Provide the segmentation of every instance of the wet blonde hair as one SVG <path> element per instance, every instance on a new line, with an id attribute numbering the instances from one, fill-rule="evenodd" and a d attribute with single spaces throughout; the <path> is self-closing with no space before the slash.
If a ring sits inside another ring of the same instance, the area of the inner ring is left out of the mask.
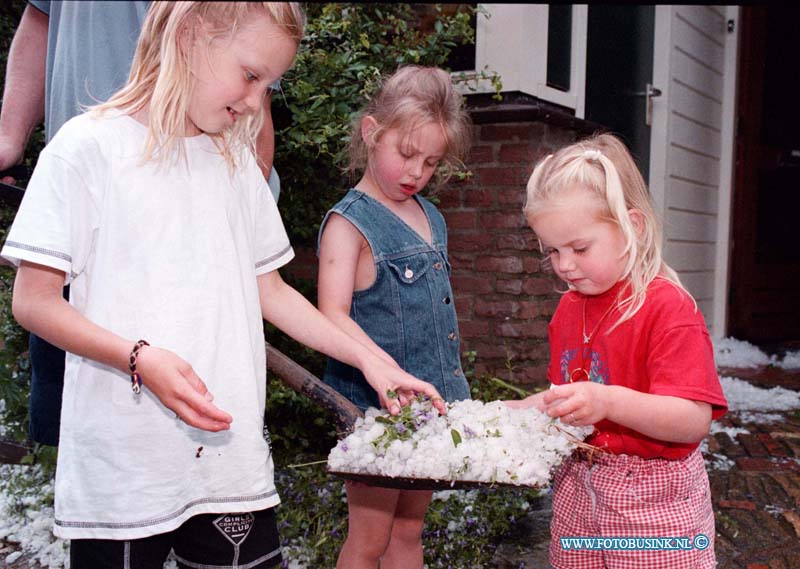
<path id="1" fill-rule="evenodd" d="M 91 113 L 98 116 L 112 109 L 127 114 L 133 114 L 150 105 L 143 162 L 153 159 L 163 160 L 184 154 L 180 133 L 184 127 L 193 84 L 188 55 L 180 46 L 179 36 L 187 27 L 192 30 L 201 28 L 197 24 L 201 21 L 211 26 L 207 31 L 208 47 L 213 41 L 229 39 L 258 12 L 265 14 L 299 47 L 305 25 L 305 16 L 298 2 L 215 2 L 193 1 L 160 1 L 152 3 L 142 27 L 127 83 L 106 102 L 90 108 Z M 255 140 L 264 120 L 266 110 L 262 107 L 259 111 L 237 121 L 233 127 L 217 134 L 209 134 L 230 166 L 235 167 L 234 154 L 243 147 L 248 148 L 255 154 Z"/>
<path id="2" fill-rule="evenodd" d="M 609 134 L 600 134 L 570 145 L 543 159 L 537 164 L 528 182 L 526 201 L 523 211 L 529 222 L 541 208 L 561 193 L 577 186 L 590 191 L 596 198 L 601 219 L 616 225 L 624 236 L 625 246 L 623 254 L 629 256 L 622 276 L 630 285 L 621 289 L 617 305 L 624 312 L 608 332 L 635 315 L 645 301 L 647 287 L 658 276 L 665 278 L 692 298 L 682 285 L 676 272 L 662 260 L 662 227 L 653 207 L 645 182 L 628 149 L 617 137 Z M 642 220 L 641 234 L 638 234 L 629 214 L 630 209 L 640 211 Z"/>
<path id="3" fill-rule="evenodd" d="M 455 91 L 450 74 L 440 68 L 409 65 L 400 68 L 383 82 L 379 90 L 354 120 L 349 147 L 350 160 L 346 170 L 354 179 L 366 168 L 370 150 L 385 132 L 398 127 L 406 134 L 421 126 L 431 123 L 441 126 L 446 145 L 446 151 L 437 170 L 435 185 L 441 185 L 456 171 L 462 167 L 470 148 L 472 136 L 470 118 L 464 106 L 463 97 Z M 362 138 L 361 123 L 368 116 L 373 118 L 377 124 L 367 141 Z"/>

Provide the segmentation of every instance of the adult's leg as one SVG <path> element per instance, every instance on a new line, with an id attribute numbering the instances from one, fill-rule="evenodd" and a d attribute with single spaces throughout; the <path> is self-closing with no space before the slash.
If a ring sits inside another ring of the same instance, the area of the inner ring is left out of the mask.
<path id="1" fill-rule="evenodd" d="M 29 409 L 30 418 L 29 431 L 31 439 L 39 443 L 54 446 L 58 446 L 64 380 L 65 358 L 65 352 L 30 333 L 29 350 L 31 365 L 31 383 Z"/>

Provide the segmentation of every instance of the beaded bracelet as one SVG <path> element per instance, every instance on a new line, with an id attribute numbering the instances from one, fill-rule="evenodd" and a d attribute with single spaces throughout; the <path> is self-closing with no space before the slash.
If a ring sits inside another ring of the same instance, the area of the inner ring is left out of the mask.
<path id="1" fill-rule="evenodd" d="M 142 347 L 151 345 L 146 341 L 141 339 L 137 341 L 132 350 L 129 357 L 129 369 L 131 373 L 131 384 L 133 393 L 137 395 L 141 392 L 142 380 L 140 375 L 137 371 L 136 366 L 138 354 Z"/>

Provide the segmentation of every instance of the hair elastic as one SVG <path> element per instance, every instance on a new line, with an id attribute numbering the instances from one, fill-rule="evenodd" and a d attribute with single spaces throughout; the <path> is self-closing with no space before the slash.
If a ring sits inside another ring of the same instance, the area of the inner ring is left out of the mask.
<path id="1" fill-rule="evenodd" d="M 599 150 L 593 149 L 586 149 L 583 154 L 586 159 L 598 161 L 602 158 L 603 154 Z"/>

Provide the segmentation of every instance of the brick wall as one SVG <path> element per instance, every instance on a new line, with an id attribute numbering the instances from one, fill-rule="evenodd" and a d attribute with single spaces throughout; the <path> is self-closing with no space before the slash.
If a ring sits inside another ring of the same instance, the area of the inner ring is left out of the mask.
<path id="1" fill-rule="evenodd" d="M 467 165 L 473 176 L 463 181 L 452 181 L 438 192 L 439 206 L 447 222 L 453 286 L 463 351 L 474 350 L 477 356 L 475 369 L 478 374 L 488 373 L 527 386 L 546 385 L 546 369 L 549 358 L 546 328 L 561 296 L 554 290 L 558 285 L 555 276 L 542 270 L 537 240 L 521 212 L 525 198 L 525 186 L 535 163 L 539 158 L 593 130 L 595 126 L 536 102 L 507 100 L 502 104 L 487 103 L 471 109 L 474 125 L 473 147 Z M 288 268 L 292 275 L 316 279 L 316 258 L 313 251 L 297 250 L 297 257 Z"/>
<path id="2" fill-rule="evenodd" d="M 547 326 L 560 297 L 555 291 L 557 278 L 542 270 L 537 240 L 521 212 L 525 199 L 525 187 L 536 161 L 552 150 L 575 140 L 575 132 L 540 120 L 504 123 L 476 121 L 472 151 L 468 164 L 473 175 L 465 181 L 451 183 L 439 193 L 441 210 L 448 223 L 449 253 L 453 269 L 452 278 L 462 340 L 462 351 L 473 350 L 477 353 L 476 373 L 487 373 L 525 385 L 544 385 L 548 359 Z"/>

